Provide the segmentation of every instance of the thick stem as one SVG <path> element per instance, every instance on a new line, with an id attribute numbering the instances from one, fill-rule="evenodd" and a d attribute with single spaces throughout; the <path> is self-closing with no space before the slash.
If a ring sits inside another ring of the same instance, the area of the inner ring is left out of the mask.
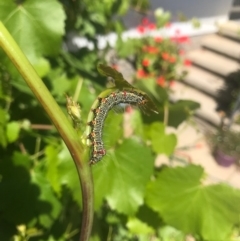
<path id="1" fill-rule="evenodd" d="M 45 110 L 66 144 L 71 154 L 77 168 L 78 174 L 80 179 L 83 201 L 83 212 L 81 232 L 80 241 L 86 241 L 89 239 L 91 231 L 93 218 L 93 187 L 92 176 L 90 168 L 88 164 L 87 156 L 85 149 L 78 136 L 76 132 L 71 125 L 67 118 L 62 111 L 44 84 L 35 71 L 32 66 L 10 34 L 0 21 L 0 45 L 13 63 Z"/>

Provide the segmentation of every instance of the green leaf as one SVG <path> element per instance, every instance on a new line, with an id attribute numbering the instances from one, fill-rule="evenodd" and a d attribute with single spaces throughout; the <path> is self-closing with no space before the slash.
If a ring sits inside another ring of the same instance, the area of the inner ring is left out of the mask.
<path id="1" fill-rule="evenodd" d="M 76 167 L 68 150 L 65 144 L 63 144 L 63 149 L 59 152 L 58 159 L 58 168 L 59 184 L 64 185 L 69 188 L 72 192 L 73 197 L 80 207 L 81 207 L 82 203 L 81 194 L 81 189 L 79 181 L 79 179 Z"/>
<path id="2" fill-rule="evenodd" d="M 127 223 L 127 227 L 131 233 L 136 234 L 154 234 L 154 230 L 153 228 L 149 226 L 145 223 L 138 219 L 134 217 L 135 218 L 130 218 Z"/>
<path id="3" fill-rule="evenodd" d="M 30 169 L 32 166 L 32 162 L 28 156 L 23 154 L 19 152 L 14 152 L 13 155 L 12 159 L 14 164 L 14 165 L 18 166 L 22 166 L 26 168 L 26 169 Z"/>
<path id="4" fill-rule="evenodd" d="M 203 168 L 199 166 L 190 165 L 186 167 L 166 168 L 161 171 L 155 180 L 150 183 L 147 190 L 146 199 L 147 205 L 160 214 L 166 223 L 186 233 L 199 234 L 204 240 L 213 241 L 223 241 L 227 240 L 233 227 L 233 225 L 239 222 L 240 208 L 240 191 L 232 188 L 224 184 L 211 185 L 207 186 L 202 183 L 204 172 Z"/>
<path id="5" fill-rule="evenodd" d="M 111 67 L 100 63 L 100 64 L 97 65 L 97 69 L 99 73 L 107 77 L 111 77 L 113 78 L 115 82 L 114 82 L 117 88 L 121 89 L 126 88 L 135 88 L 124 79 L 122 74 L 113 68 Z"/>
<path id="6" fill-rule="evenodd" d="M 41 78 L 47 75 L 50 70 L 50 66 L 51 68 L 49 61 L 45 58 L 39 58 L 37 62 L 33 64 L 34 68 L 35 69 L 37 73 Z"/>
<path id="7" fill-rule="evenodd" d="M 109 149 L 115 146 L 118 141 L 123 138 L 123 117 L 122 113 L 115 113 L 115 111 L 113 110 L 109 112 L 107 117 L 104 123 L 103 140 L 107 149 Z"/>
<path id="8" fill-rule="evenodd" d="M 64 94 L 68 93 L 72 83 L 72 81 L 76 80 L 76 78 L 80 78 L 75 76 L 74 77 L 70 79 L 67 75 L 65 71 L 64 71 L 60 68 L 58 68 L 56 69 L 51 70 L 48 76 L 51 81 L 52 89 L 52 94 L 56 96 L 61 96 L 61 98 Z"/>
<path id="9" fill-rule="evenodd" d="M 144 128 L 141 112 L 139 111 L 134 111 L 132 115 L 131 122 L 131 127 L 136 135 L 141 138 L 144 139 Z"/>
<path id="10" fill-rule="evenodd" d="M 199 108 L 200 108 L 200 104 L 194 101 L 188 100 L 181 100 L 173 104 L 169 105 L 169 116 L 168 125 L 172 126 L 177 128 L 179 124 L 180 124 L 184 121 L 190 116 L 192 115 L 193 111 Z"/>
<path id="11" fill-rule="evenodd" d="M 36 219 L 38 219 L 42 225 L 49 228 L 61 211 L 61 205 L 55 196 L 51 187 L 44 175 L 44 173 L 38 173 L 33 170 L 31 161 L 29 157 L 20 153 L 15 153 L 11 159 L 5 157 L 0 163 L 0 174 L 1 178 L 0 187 L 0 207 L 1 217 L 2 217 L 9 222 L 17 225 L 31 222 Z"/>
<path id="12" fill-rule="evenodd" d="M 161 240 L 168 241 L 185 241 L 186 239 L 184 234 L 180 231 L 170 226 L 164 226 L 159 229 L 159 235 L 161 239 Z"/>
<path id="13" fill-rule="evenodd" d="M 95 208 L 98 209 L 102 202 L 103 198 L 106 198 L 111 208 L 121 213 L 130 215 L 135 213 L 140 205 L 143 204 L 143 198 L 146 184 L 148 181 L 153 171 L 153 167 L 154 159 L 150 150 L 145 146 L 132 139 L 127 139 L 118 147 L 114 150 L 108 152 L 101 162 L 93 166 L 93 171 L 95 190 Z"/>
<path id="14" fill-rule="evenodd" d="M 24 156 L 18 155 L 18 158 L 13 158 L 19 162 L 15 165 L 15 161 L 8 158 L 1 159 L 0 166 L 0 174 L 1 178 L 0 187 L 0 208 L 1 216 L 6 220 L 11 223 L 17 223 L 19 224 L 26 223 L 35 218 L 36 214 L 34 213 L 37 200 L 39 194 L 39 190 L 37 186 L 31 184 L 31 178 L 29 174 L 28 169 L 26 166 L 19 165 L 19 163 L 23 163 Z"/>
<path id="15" fill-rule="evenodd" d="M 7 138 L 9 143 L 12 143 L 18 139 L 21 127 L 19 123 L 15 121 L 11 122 L 9 122 L 6 127 L 6 132 Z"/>
<path id="16" fill-rule="evenodd" d="M 46 159 L 47 169 L 47 177 L 54 191 L 58 194 L 60 194 L 61 188 L 61 186 L 59 182 L 58 171 L 57 167 L 58 163 L 58 151 L 56 148 L 56 146 L 47 146 L 45 150 Z"/>
<path id="17" fill-rule="evenodd" d="M 45 55 L 49 56 L 56 55 L 59 51 L 61 47 L 61 39 L 64 33 L 64 25 L 65 15 L 63 9 L 61 5 L 58 1 L 54 0 L 43 1 L 33 0 L 26 0 L 18 4 L 12 0 L 0 0 L 0 19 L 11 33 L 18 44 L 23 51 L 31 60 L 35 60 L 39 57 Z"/>
<path id="18" fill-rule="evenodd" d="M 5 128 L 5 126 L 7 122 L 7 115 L 6 111 L 0 108 L 0 144 L 2 147 L 6 147 L 7 145 L 7 138 Z"/>
<path id="19" fill-rule="evenodd" d="M 144 102 L 143 107 L 142 109 L 146 112 L 152 111 L 156 113 L 158 113 L 158 109 L 151 99 L 149 98 L 147 94 L 135 88 L 124 79 L 122 74 L 113 68 L 112 68 L 109 66 L 101 64 L 99 64 L 98 63 L 97 68 L 100 74 L 105 75 L 103 76 L 111 77 L 114 79 L 116 88 L 120 89 L 120 90 L 124 89 L 138 93 L 143 96 L 144 96 L 145 104 Z"/>
<path id="20" fill-rule="evenodd" d="M 159 154 L 164 153 L 162 154 L 170 155 L 172 154 L 176 146 L 177 142 L 177 138 L 175 134 L 165 134 L 165 126 L 163 123 L 159 122 L 155 122 L 151 124 L 150 129 L 150 139 L 151 137 L 153 151 L 154 151 Z"/>
<path id="21" fill-rule="evenodd" d="M 150 96 L 153 101 L 157 103 L 158 106 L 160 106 L 168 100 L 168 95 L 165 89 L 156 84 L 156 80 L 152 78 L 150 78 L 144 81 L 138 81 L 136 85 L 136 86 L 144 91 Z"/>
<path id="22" fill-rule="evenodd" d="M 39 195 L 38 200 L 43 203 L 42 205 L 38 205 L 36 208 L 39 213 L 39 221 L 41 225 L 47 228 L 48 228 L 52 225 L 54 221 L 59 215 L 62 209 L 61 204 L 54 193 L 52 188 L 45 176 L 43 172 L 33 172 L 32 175 L 32 183 L 38 186 L 39 190 Z"/>

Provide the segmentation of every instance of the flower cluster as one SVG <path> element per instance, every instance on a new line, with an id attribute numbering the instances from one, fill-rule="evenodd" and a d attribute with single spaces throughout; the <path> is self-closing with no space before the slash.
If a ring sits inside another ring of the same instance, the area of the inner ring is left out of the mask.
<path id="1" fill-rule="evenodd" d="M 140 25 L 137 27 L 138 32 L 142 34 L 149 30 L 155 30 L 156 28 L 156 24 L 149 21 L 148 18 L 143 18 Z"/>
<path id="2" fill-rule="evenodd" d="M 134 52 L 136 52 L 137 67 L 136 79 L 146 79 L 153 78 L 156 80 L 156 84 L 166 88 L 171 87 L 174 81 L 182 78 L 182 74 L 177 71 L 179 65 L 182 64 L 186 66 L 190 66 L 191 62 L 186 59 L 184 61 L 184 52 L 179 46 L 190 42 L 188 36 L 182 35 L 179 30 L 175 30 L 175 36 L 171 38 L 162 38 L 161 36 L 152 38 L 153 37 L 144 37 L 140 40 L 142 44 L 138 44 L 138 49 Z M 148 20 L 149 19 L 144 18 L 141 23 L 137 29 L 139 33 L 143 33 L 150 29 L 155 29 L 156 25 Z M 167 28 L 169 25 L 165 25 Z"/>

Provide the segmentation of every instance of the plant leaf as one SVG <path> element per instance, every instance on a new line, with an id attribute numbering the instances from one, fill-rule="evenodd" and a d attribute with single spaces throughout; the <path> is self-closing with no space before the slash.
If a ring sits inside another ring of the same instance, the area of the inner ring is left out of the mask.
<path id="1" fill-rule="evenodd" d="M 45 177 L 43 172 L 37 171 L 32 173 L 32 183 L 36 185 L 38 185 L 39 191 L 39 196 L 38 200 L 43 203 L 42 205 L 38 205 L 36 208 L 39 213 L 39 221 L 43 226 L 47 228 L 52 225 L 52 224 L 59 214 L 62 209 L 61 205 L 59 201 L 54 193 L 52 188 L 51 187 L 51 186 Z"/>
<path id="2" fill-rule="evenodd" d="M 15 121 L 11 122 L 9 122 L 6 127 L 6 135 L 9 143 L 12 143 L 18 139 L 21 127 L 19 123 Z"/>
<path id="3" fill-rule="evenodd" d="M 127 221 L 127 226 L 130 232 L 134 234 L 154 234 L 154 230 L 153 228 L 149 226 L 145 223 L 138 219 L 134 217 L 135 218 L 129 218 L 128 223 Z"/>
<path id="4" fill-rule="evenodd" d="M 100 74 L 101 74 L 108 77 L 112 77 L 114 79 L 115 87 L 121 90 L 123 90 L 123 89 L 136 92 L 144 96 L 144 98 L 146 101 L 143 106 L 143 110 L 148 113 L 149 111 L 150 110 L 156 113 L 158 113 L 158 109 L 156 106 L 146 93 L 135 88 L 124 79 L 122 74 L 113 68 L 112 68 L 109 66 L 101 64 L 98 64 L 97 67 L 98 70 Z"/>
<path id="5" fill-rule="evenodd" d="M 107 156 L 99 163 L 93 166 L 93 172 L 95 188 L 96 208 L 100 206 L 104 197 L 106 198 L 111 208 L 125 214 L 130 215 L 135 213 L 140 205 L 143 204 L 143 198 L 146 184 L 148 181 L 153 171 L 153 167 L 154 159 L 149 149 L 136 141 L 132 139 L 126 139 L 117 149 L 108 152 Z"/>
<path id="6" fill-rule="evenodd" d="M 81 208 L 82 202 L 81 191 L 80 187 L 78 174 L 74 163 L 68 149 L 67 148 L 65 144 L 63 144 L 63 148 L 59 154 L 58 157 L 59 160 L 58 165 L 58 171 L 59 183 L 68 187 L 71 191 L 74 199 L 78 204 Z"/>
<path id="7" fill-rule="evenodd" d="M 56 54 L 59 52 L 61 45 L 61 38 L 64 33 L 64 25 L 65 15 L 63 9 L 61 5 L 58 1 L 54 0 L 43 1 L 33 0 L 25 0 L 20 4 L 14 3 L 17 1 L 10 0 L 6 1 L 4 0 L 0 0 L 0 19 L 4 24 L 10 32 L 23 51 L 31 60 L 35 60 L 39 57 L 44 55 L 51 56 Z"/>
<path id="8" fill-rule="evenodd" d="M 177 143 L 177 138 L 175 134 L 166 134 L 165 131 L 165 127 L 163 123 L 159 122 L 155 122 L 151 124 L 150 129 L 150 136 L 152 143 L 152 147 L 155 152 L 159 154 L 163 153 L 164 154 L 168 155 L 172 154 Z"/>
<path id="9" fill-rule="evenodd" d="M 45 151 L 47 168 L 47 177 L 54 191 L 58 194 L 60 194 L 61 188 L 61 186 L 59 180 L 57 167 L 58 161 L 58 151 L 55 146 L 50 146 L 50 145 L 46 147 Z"/>
<path id="10" fill-rule="evenodd" d="M 199 166 L 190 165 L 186 167 L 166 168 L 161 171 L 156 179 L 149 184 L 147 191 L 146 199 L 147 205 L 160 214 L 166 223 L 187 233 L 199 234 L 204 240 L 213 241 L 217 240 L 222 241 L 229 240 L 227 238 L 231 231 L 233 224 L 239 222 L 240 208 L 240 191 L 223 184 L 204 186 L 201 182 L 204 172 L 203 168 Z"/>
<path id="11" fill-rule="evenodd" d="M 113 68 L 111 67 L 100 63 L 100 64 L 97 65 L 98 72 L 103 75 L 107 77 L 112 77 L 114 79 L 116 88 L 122 89 L 125 88 L 135 88 L 124 79 L 122 74 Z"/>

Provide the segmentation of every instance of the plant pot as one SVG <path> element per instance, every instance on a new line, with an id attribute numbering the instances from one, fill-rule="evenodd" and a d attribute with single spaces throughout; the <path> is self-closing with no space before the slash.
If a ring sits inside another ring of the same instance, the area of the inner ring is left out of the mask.
<path id="1" fill-rule="evenodd" d="M 234 156 L 229 156 L 231 155 L 226 154 L 222 151 L 220 149 L 216 149 L 214 153 L 215 160 L 216 160 L 219 165 L 226 167 L 228 167 L 237 162 L 238 158 Z"/>

